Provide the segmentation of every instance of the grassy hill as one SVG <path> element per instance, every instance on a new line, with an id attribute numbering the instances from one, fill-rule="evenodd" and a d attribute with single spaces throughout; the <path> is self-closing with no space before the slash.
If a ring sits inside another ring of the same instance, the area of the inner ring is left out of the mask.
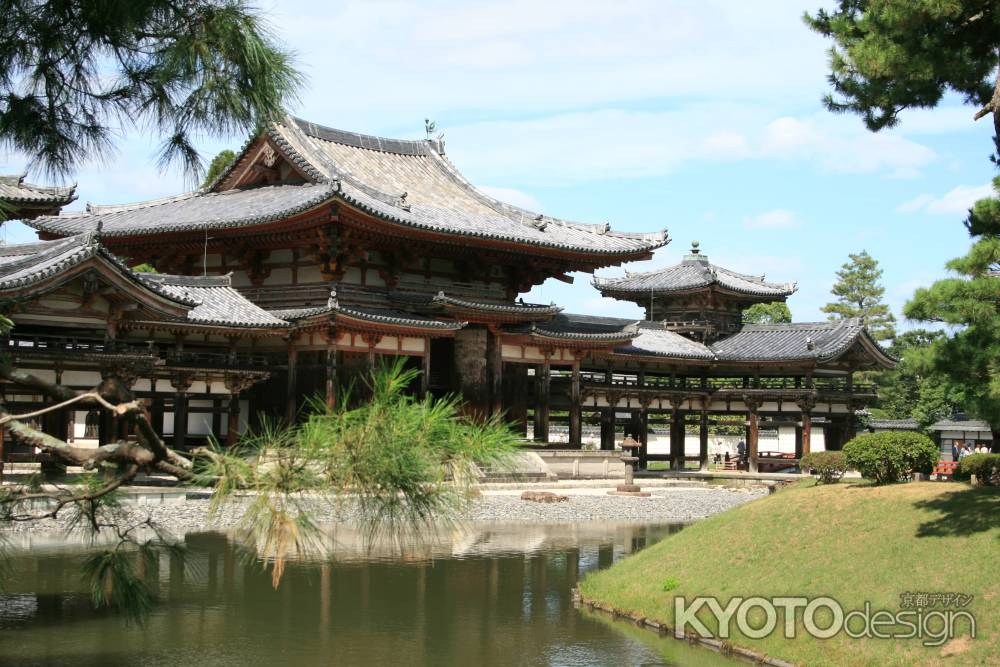
<path id="1" fill-rule="evenodd" d="M 966 623 L 958 624 L 959 638 L 936 647 L 924 647 L 920 639 L 851 638 L 842 633 L 824 641 L 804 634 L 800 609 L 795 639 L 783 638 L 781 616 L 773 634 L 758 641 L 744 636 L 733 626 L 732 643 L 803 665 L 902 665 L 931 664 L 964 665 L 1000 664 L 1000 491 L 961 484 L 928 482 L 879 487 L 857 484 L 820 486 L 804 483 L 697 523 L 604 571 L 591 574 L 580 584 L 583 597 L 618 610 L 654 619 L 673 627 L 674 597 L 717 596 L 724 607 L 731 597 L 829 596 L 840 602 L 845 611 L 863 608 L 867 600 L 873 610 L 900 611 L 903 593 L 961 593 L 975 596 L 965 609 L 977 618 L 977 638 L 969 641 Z M 711 630 L 715 632 L 710 616 L 699 613 Z"/>

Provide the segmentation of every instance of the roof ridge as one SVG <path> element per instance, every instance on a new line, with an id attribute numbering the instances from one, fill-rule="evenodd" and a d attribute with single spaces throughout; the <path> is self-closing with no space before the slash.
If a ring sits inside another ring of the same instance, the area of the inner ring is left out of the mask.
<path id="1" fill-rule="evenodd" d="M 766 275 L 760 275 L 760 276 L 738 272 L 715 264 L 711 264 L 713 269 L 726 273 L 733 276 L 757 283 L 763 286 L 780 287 L 785 287 L 794 286 L 798 283 L 792 282 L 784 283 L 772 282 L 766 280 Z"/>
<path id="2" fill-rule="evenodd" d="M 491 196 L 481 190 L 465 177 L 445 154 L 430 150 L 428 156 L 444 174 L 482 203 L 513 221 L 542 230 L 549 224 L 554 224 L 593 233 L 614 235 L 623 238 L 632 238 L 616 232 L 611 231 L 610 223 L 583 223 L 550 216 L 509 203 Z M 661 240 L 667 237 L 665 228 L 659 235 L 652 233 L 655 240 Z M 642 237 L 638 240 L 651 240 Z"/>
<path id="3" fill-rule="evenodd" d="M 185 200 L 196 196 L 208 194 L 220 194 L 218 193 L 209 193 L 203 190 L 199 189 L 175 195 L 137 202 L 124 204 L 110 204 L 104 205 L 87 202 L 86 207 L 86 213 L 90 215 L 104 215 L 147 208 Z"/>
<path id="4" fill-rule="evenodd" d="M 201 276 L 195 276 L 175 274 L 149 273 L 132 271 L 138 274 L 144 281 L 148 281 L 177 286 L 208 287 L 232 287 L 231 273 L 209 276 L 205 275 Z"/>
<path id="5" fill-rule="evenodd" d="M 406 139 L 398 139 L 347 131 L 322 125 L 293 116 L 287 117 L 303 132 L 313 138 L 340 144 L 374 151 L 416 156 L 425 156 L 429 152 L 435 150 L 431 144 L 440 144 L 436 140 L 418 139 L 414 140 Z"/>

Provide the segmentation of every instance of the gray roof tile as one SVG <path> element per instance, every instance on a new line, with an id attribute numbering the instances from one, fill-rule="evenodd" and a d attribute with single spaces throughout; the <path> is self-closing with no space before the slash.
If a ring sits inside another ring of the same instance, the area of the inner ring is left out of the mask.
<path id="1" fill-rule="evenodd" d="M 144 284 L 154 286 L 176 298 L 194 302 L 198 304 L 187 314 L 187 321 L 198 324 L 246 327 L 287 327 L 289 323 L 254 304 L 233 288 L 229 276 L 183 276 L 163 274 L 136 274 Z"/>
<path id="2" fill-rule="evenodd" d="M 0 175 L 0 201 L 15 204 L 47 205 L 48 204 L 61 206 L 67 204 L 76 199 L 75 186 L 43 186 L 25 182 L 25 175 Z"/>
<path id="3" fill-rule="evenodd" d="M 341 185 L 339 196 L 372 214 L 394 222 L 422 229 L 460 235 L 517 242 L 544 247 L 565 248 L 592 254 L 643 254 L 670 241 L 665 232 L 635 234 L 612 232 L 607 225 L 587 225 L 545 216 L 501 202 L 483 193 L 466 180 L 443 154 L 443 148 L 438 141 L 402 141 L 339 131 L 290 117 L 286 122 L 275 126 L 270 135 L 310 177 L 337 180 Z"/>
<path id="4" fill-rule="evenodd" d="M 541 215 L 493 199 L 470 184 L 444 156 L 441 142 L 395 140 L 340 131 L 291 118 L 268 129 L 268 135 L 288 159 L 313 181 L 313 185 L 276 185 L 220 192 L 195 192 L 166 199 L 125 206 L 89 206 L 86 214 L 42 217 L 30 222 L 32 227 L 54 234 L 71 234 L 93 229 L 101 219 L 105 235 L 122 236 L 253 225 L 276 220 L 336 198 L 391 223 L 443 234 L 502 241 L 598 256 L 643 256 L 670 241 L 665 231 L 635 234 L 610 231 L 608 225 L 587 225 Z"/>
<path id="5" fill-rule="evenodd" d="M 312 208 L 332 198 L 334 186 L 330 184 L 280 185 L 212 193 L 196 192 L 129 205 L 103 206 L 88 204 L 87 212 L 56 216 L 40 217 L 25 223 L 41 231 L 62 235 L 75 234 L 95 230 L 100 223 L 103 236 L 127 236 L 168 233 L 181 231 L 252 226 L 278 220 Z"/>
<path id="6" fill-rule="evenodd" d="M 715 286 L 733 292 L 757 298 L 781 299 L 797 291 L 794 283 L 767 283 L 762 276 L 750 276 L 711 264 L 706 256 L 700 253 L 696 247 L 691 254 L 686 255 L 680 263 L 654 271 L 638 273 L 626 273 L 625 278 L 594 278 L 593 285 L 606 296 L 627 296 L 633 294 L 667 294 L 695 290 Z"/>
<path id="7" fill-rule="evenodd" d="M 62 273 L 92 258 L 101 258 L 127 279 L 147 290 L 189 308 L 184 321 L 194 324 L 240 327 L 285 327 L 289 324 L 261 309 L 232 288 L 229 276 L 179 276 L 133 272 L 124 263 L 101 244 L 97 233 L 87 233 L 56 240 L 0 247 L 0 293 L 27 287 Z"/>

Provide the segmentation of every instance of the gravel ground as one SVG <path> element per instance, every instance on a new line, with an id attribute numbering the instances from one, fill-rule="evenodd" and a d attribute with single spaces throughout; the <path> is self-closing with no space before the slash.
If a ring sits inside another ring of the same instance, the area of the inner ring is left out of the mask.
<path id="1" fill-rule="evenodd" d="M 521 500 L 517 491 L 486 491 L 466 509 L 463 519 L 472 523 L 498 522 L 521 523 L 574 523 L 590 521 L 635 521 L 655 523 L 686 522 L 706 517 L 767 495 L 768 491 L 763 488 L 737 489 L 721 487 L 691 488 L 650 488 L 651 497 L 608 496 L 605 489 L 568 489 L 527 487 L 533 490 L 548 490 L 568 496 L 567 502 L 541 503 Z M 148 517 L 174 535 L 213 529 L 224 530 L 236 525 L 243 513 L 243 506 L 238 502 L 227 505 L 220 513 L 210 519 L 208 515 L 208 499 L 190 498 L 184 501 L 159 504 L 126 504 L 131 520 L 140 521 Z M 57 519 L 15 524 L 9 530 L 37 533 L 65 531 L 69 519 L 68 512 Z M 336 515 L 328 507 L 319 510 L 331 519 L 351 522 L 351 512 L 343 510 Z"/>

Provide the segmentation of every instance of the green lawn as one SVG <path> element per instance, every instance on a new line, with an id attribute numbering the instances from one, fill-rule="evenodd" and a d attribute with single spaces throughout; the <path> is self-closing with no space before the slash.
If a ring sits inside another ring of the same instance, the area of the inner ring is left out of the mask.
<path id="1" fill-rule="evenodd" d="M 819 486 L 806 482 L 695 524 L 607 570 L 587 576 L 580 585 L 584 597 L 627 613 L 641 615 L 673 626 L 674 596 L 718 595 L 723 606 L 733 596 L 832 596 L 847 610 L 860 609 L 870 600 L 873 610 L 899 611 L 903 592 L 963 593 L 975 596 L 967 608 L 977 619 L 977 639 L 958 639 L 938 647 L 923 647 L 920 639 L 853 639 L 842 634 L 824 641 L 804 634 L 799 610 L 797 638 L 785 640 L 780 629 L 764 639 L 752 640 L 735 630 L 730 642 L 802 665 L 1000 665 L 1000 491 L 955 483 L 914 483 L 884 487 L 850 484 Z M 664 593 L 664 581 L 674 579 L 676 588 Z M 713 628 L 708 616 L 699 614 Z"/>

